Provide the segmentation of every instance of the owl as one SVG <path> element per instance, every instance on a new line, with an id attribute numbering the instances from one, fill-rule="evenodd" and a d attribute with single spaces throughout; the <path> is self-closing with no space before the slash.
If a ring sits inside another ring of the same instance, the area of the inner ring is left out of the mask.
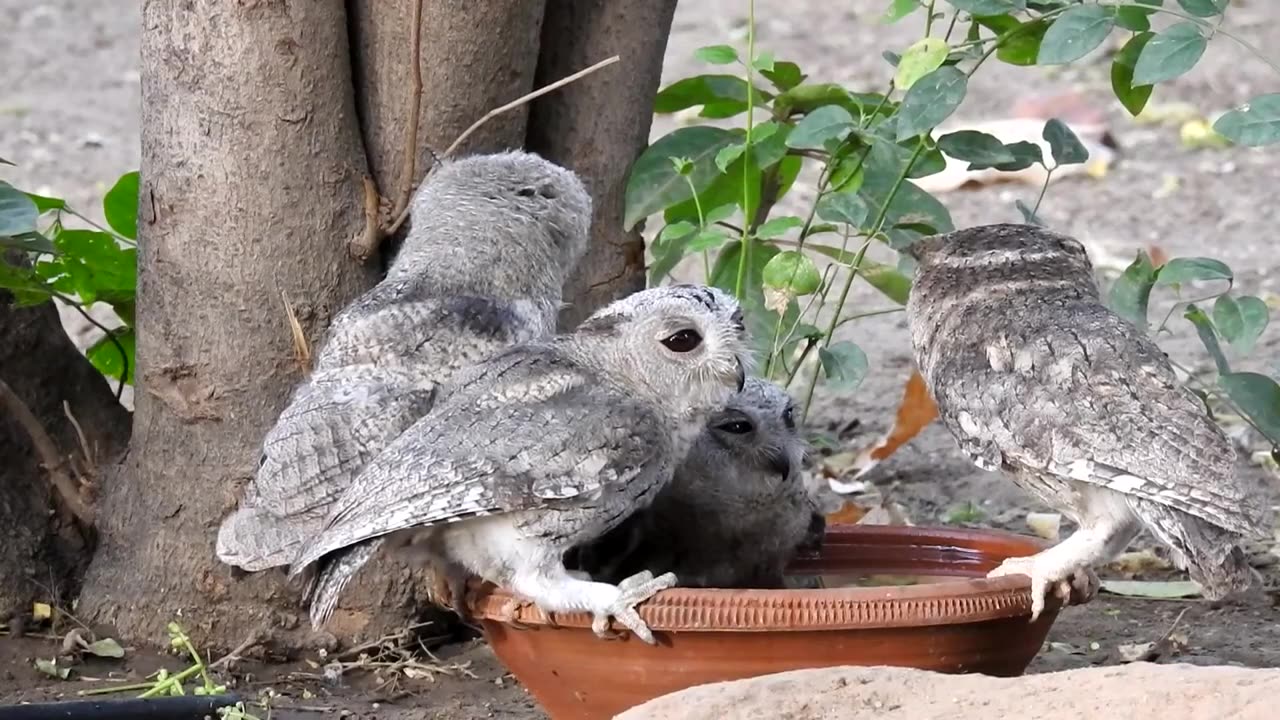
<path id="1" fill-rule="evenodd" d="M 1045 593 L 1069 594 L 1072 586 L 1096 586 L 1092 568 L 1117 556 L 1145 528 L 1174 550 L 1174 558 L 1213 600 L 1250 584 L 1250 572 L 1240 545 L 1242 538 L 1267 532 L 1267 502 L 1233 474 L 1234 449 L 1199 399 L 1179 383 L 1165 354 L 1139 329 L 1103 305 L 1088 256 L 1078 240 L 1030 225 L 991 225 L 921 239 L 907 249 L 918 263 L 907 307 L 915 361 L 938 406 L 942 421 L 971 460 L 982 469 L 1004 471 L 1025 491 L 1074 520 L 1080 528 L 1063 542 L 1033 556 L 1008 559 L 990 575 L 1022 574 L 1033 580 L 1033 620 L 1045 606 Z"/>
<path id="2" fill-rule="evenodd" d="M 801 466 L 808 448 L 796 428 L 792 398 L 780 387 L 764 379 L 751 378 L 723 409 L 715 413 L 668 485 L 648 508 L 637 512 L 611 531 L 588 546 L 569 552 L 573 568 L 582 570 L 595 579 L 613 582 L 643 569 L 674 573 L 681 587 L 784 588 L 784 568 L 801 548 L 820 543 L 825 522 L 801 477 Z"/>
<path id="3" fill-rule="evenodd" d="M 310 377 L 298 387 L 264 442 L 258 470 L 233 513 L 221 524 L 216 549 L 221 561 L 251 571 L 290 565 L 301 550 L 320 532 L 332 506 L 364 466 L 393 439 L 432 408 L 439 384 L 457 372 L 507 347 L 552 333 L 561 303 L 562 285 L 586 249 L 592 201 L 576 175 L 531 153 L 509 152 L 474 156 L 442 164 L 428 178 L 412 200 L 412 226 L 383 281 L 342 310 L 332 322 Z M 337 557 L 309 586 L 308 595 L 320 589 L 334 596 L 362 563 Z"/>
<path id="4" fill-rule="evenodd" d="M 408 429 L 371 462 L 335 504 L 321 531 L 308 543 L 291 568 L 295 574 L 332 553 L 376 537 L 449 579 L 455 606 L 461 606 L 463 582 L 471 574 L 503 586 L 547 612 L 590 612 L 596 633 L 605 634 L 611 616 L 648 643 L 653 639 L 634 606 L 675 581 L 643 570 L 615 584 L 580 580 L 570 575 L 562 562 L 566 550 L 606 533 L 638 508 L 651 504 L 710 418 L 743 383 L 750 355 L 741 311 L 732 297 L 714 288 L 680 285 L 643 291 L 612 303 L 589 317 L 572 333 L 519 345 L 460 373 L 442 388 L 431 412 Z"/>

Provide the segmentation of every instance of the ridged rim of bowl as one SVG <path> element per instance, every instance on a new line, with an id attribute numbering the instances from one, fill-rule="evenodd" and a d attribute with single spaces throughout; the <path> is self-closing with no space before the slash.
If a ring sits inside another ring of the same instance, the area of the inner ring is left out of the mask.
<path id="1" fill-rule="evenodd" d="M 663 631 L 753 632 L 891 628 L 964 624 L 1030 615 L 1032 601 L 1030 580 L 1018 575 L 991 579 L 974 577 L 906 586 L 854 587 L 811 589 L 743 590 L 674 588 L 660 592 L 637 608 L 641 617 L 651 629 Z M 841 525 L 828 527 L 823 554 L 840 547 L 857 547 L 928 548 L 934 556 L 957 555 L 968 557 L 959 567 L 978 573 L 991 569 L 1004 558 L 1032 554 L 1045 547 L 1035 538 L 994 530 L 892 526 Z M 593 617 L 587 613 L 554 613 L 552 617 L 506 590 L 487 583 L 468 592 L 467 603 L 472 617 L 515 625 L 590 628 Z M 822 555 L 797 559 L 792 568 L 812 574 L 842 574 L 850 571 L 823 568 Z M 1046 615 L 1055 614 L 1062 604 L 1050 595 L 1046 604 Z M 919 574 L 944 574 L 924 568 L 900 566 L 901 571 Z"/>

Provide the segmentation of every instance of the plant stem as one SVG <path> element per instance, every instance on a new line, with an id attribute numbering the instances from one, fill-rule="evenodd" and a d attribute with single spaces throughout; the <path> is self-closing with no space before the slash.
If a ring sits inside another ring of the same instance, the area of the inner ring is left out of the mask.
<path id="1" fill-rule="evenodd" d="M 706 227 L 705 218 L 696 189 L 688 175 L 685 175 L 685 180 L 691 191 L 698 219 L 699 231 L 705 231 Z M 704 283 L 710 285 L 711 283 L 711 270 L 708 251 L 704 249 L 701 253 L 704 267 Z"/>
<path id="2" fill-rule="evenodd" d="M 887 308 L 850 315 L 842 319 L 837 323 L 837 327 L 849 322 L 860 319 L 877 316 L 901 312 L 905 312 L 905 307 L 899 306 L 897 307 Z"/>
<path id="3" fill-rule="evenodd" d="M 926 7 L 926 23 L 924 35 L 926 38 L 930 36 L 932 30 L 935 2 L 935 0 L 929 0 L 929 1 Z"/>
<path id="4" fill-rule="evenodd" d="M 1225 29 L 1221 26 L 1225 16 L 1225 9 L 1219 16 L 1218 23 L 1211 23 L 1205 20 L 1180 11 L 1156 6 L 1143 6 L 1144 9 L 1176 17 L 1193 23 L 1200 27 L 1208 29 L 1211 37 L 1219 33 L 1234 41 L 1249 52 L 1269 66 L 1274 71 L 1280 74 L 1280 65 L 1271 59 L 1256 47 L 1233 32 Z M 1101 2 L 1098 4 L 1116 7 L 1127 5 L 1130 3 L 1115 3 Z"/>
<path id="5" fill-rule="evenodd" d="M 743 193 L 742 204 L 745 222 L 742 236 L 738 270 L 735 285 L 735 296 L 741 300 L 744 296 L 744 283 L 750 260 L 750 238 L 749 229 L 752 218 L 748 217 L 750 174 L 750 156 L 752 152 L 753 112 L 754 105 L 753 85 L 755 17 L 754 10 L 754 0 L 748 0 L 747 56 L 746 69 L 746 86 L 747 116 L 745 142 L 745 150 L 742 157 L 743 167 Z"/>
<path id="6" fill-rule="evenodd" d="M 1039 209 L 1044 198 L 1053 173 L 1056 168 L 1056 167 L 1051 169 L 1046 167 L 1046 177 L 1041 187 L 1037 198 L 1035 204 L 1032 209 L 1032 213 L 1033 217 L 1038 217 Z"/>
<path id="7" fill-rule="evenodd" d="M 202 671 L 202 665 L 197 664 L 192 666 L 153 685 L 151 685 L 149 690 L 139 695 L 139 699 L 143 699 L 154 697 L 166 691 Z"/>

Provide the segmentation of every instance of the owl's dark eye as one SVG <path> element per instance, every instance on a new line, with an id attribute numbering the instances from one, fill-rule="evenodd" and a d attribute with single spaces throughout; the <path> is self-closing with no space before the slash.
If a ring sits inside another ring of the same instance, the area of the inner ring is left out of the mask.
<path id="1" fill-rule="evenodd" d="M 524 197 L 532 197 L 538 192 L 532 187 L 522 187 L 517 191 L 517 195 Z"/>
<path id="2" fill-rule="evenodd" d="M 792 407 L 788 406 L 784 411 L 782 417 L 785 426 L 789 429 L 794 430 L 795 428 L 794 412 Z"/>
<path id="3" fill-rule="evenodd" d="M 717 429 L 726 432 L 740 435 L 750 433 L 753 429 L 752 424 L 746 421 L 731 421 L 717 426 Z"/>
<path id="4" fill-rule="evenodd" d="M 701 335 L 694 330 L 690 329 L 683 329 L 662 340 L 662 344 L 672 351 L 678 353 L 687 353 L 692 351 L 698 347 L 702 341 Z"/>

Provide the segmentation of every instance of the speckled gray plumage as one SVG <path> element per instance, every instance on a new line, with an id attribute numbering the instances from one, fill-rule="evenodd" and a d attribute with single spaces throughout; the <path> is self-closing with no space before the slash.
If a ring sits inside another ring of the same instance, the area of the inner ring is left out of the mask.
<path id="1" fill-rule="evenodd" d="M 614 583 L 643 569 L 675 573 L 680 587 L 784 588 L 784 567 L 825 523 L 800 475 L 806 447 L 795 426 L 792 400 L 785 390 L 766 380 L 753 378 L 710 421 L 670 483 L 647 509 L 639 511 L 601 538 L 571 554 L 572 569 L 581 569 L 597 580 Z"/>
<path id="2" fill-rule="evenodd" d="M 300 385 L 265 440 L 260 468 L 235 511 L 222 523 L 216 549 L 223 561 L 252 571 L 292 563 L 301 548 L 320 531 L 332 505 L 371 458 L 431 408 L 436 388 L 456 372 L 512 345 L 552 333 L 565 280 L 586 248 L 592 200 L 576 175 L 530 153 L 514 152 L 470 157 L 440 165 L 413 198 L 411 228 L 383 281 L 343 309 L 331 323 L 309 379 Z M 325 572 L 339 572 L 320 584 L 338 591 L 362 563 L 347 561 Z"/>
<path id="3" fill-rule="evenodd" d="M 641 292 L 611 304 L 586 320 L 574 333 L 516 346 L 460 373 L 441 388 L 432 411 L 408 429 L 371 462 L 337 502 L 324 527 L 294 562 L 293 574 L 329 554 L 373 538 L 388 536 L 391 546 L 409 545 L 440 573 L 455 576 L 460 569 L 504 585 L 549 611 L 591 611 L 600 621 L 612 614 L 638 634 L 648 633 L 630 607 L 644 598 L 626 590 L 638 586 L 650 595 L 666 582 L 592 583 L 570 578 L 561 561 L 564 552 L 609 530 L 638 507 L 644 507 L 667 482 L 712 413 L 723 405 L 739 382 L 747 349 L 741 314 L 730 295 L 698 286 L 674 286 Z M 662 340 L 690 328 L 703 338 L 695 350 L 681 353 L 667 348 Z"/>
<path id="4" fill-rule="evenodd" d="M 1238 545 L 1241 537 L 1264 533 L 1268 525 L 1264 498 L 1234 474 L 1234 449 L 1199 399 L 1178 382 L 1165 354 L 1141 331 L 1102 304 L 1085 249 L 1074 239 L 1031 225 L 993 225 L 922 239 L 909 249 L 918 262 L 908 309 L 916 363 L 938 405 L 941 418 L 961 447 L 981 468 L 1007 470 L 1020 486 L 1081 525 L 1072 537 L 1033 558 L 1006 563 L 1005 573 L 1027 571 L 1039 591 L 1118 554 L 1144 526 L 1174 549 L 1210 598 L 1247 586 L 1251 578 Z"/>

